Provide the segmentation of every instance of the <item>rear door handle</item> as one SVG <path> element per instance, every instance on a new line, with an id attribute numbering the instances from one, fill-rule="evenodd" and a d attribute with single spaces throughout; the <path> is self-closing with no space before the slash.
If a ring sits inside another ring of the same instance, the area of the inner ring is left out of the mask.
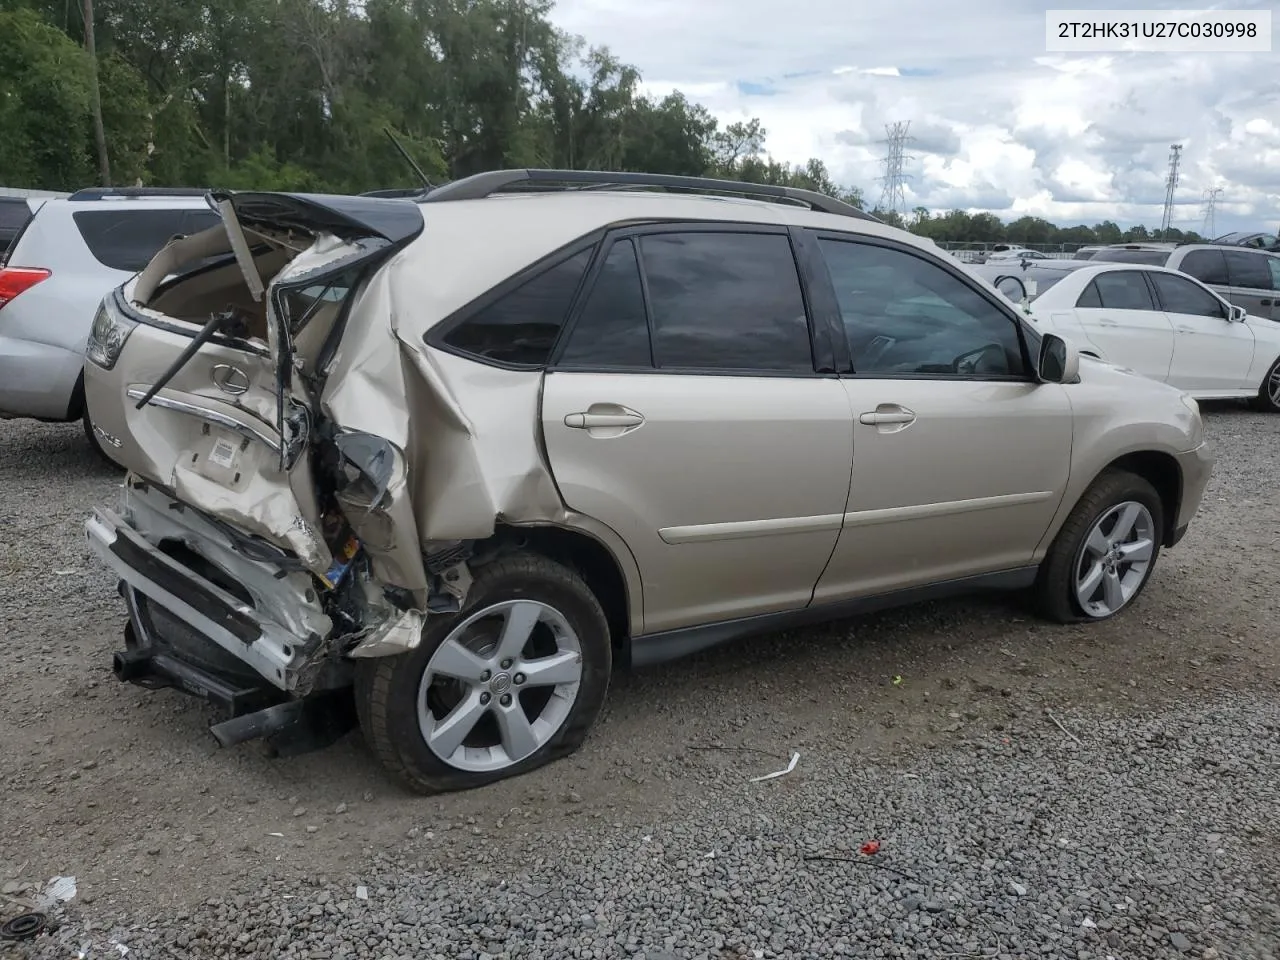
<path id="1" fill-rule="evenodd" d="M 1273 305 L 1274 301 L 1270 299 L 1262 299 L 1259 304 L 1264 307 L 1269 307 Z"/>
<path id="2" fill-rule="evenodd" d="M 915 421 L 915 415 L 907 412 L 897 413 L 865 412 L 860 417 L 860 422 L 867 425 L 907 424 Z"/>
<path id="3" fill-rule="evenodd" d="M 900 405 L 899 404 L 879 404 L 875 410 L 862 413 L 859 417 L 859 423 L 876 426 L 879 433 L 895 433 L 908 428 L 916 420 L 916 413 Z"/>
<path id="4" fill-rule="evenodd" d="M 1112 327 L 1116 327 L 1120 325 L 1117 322 L 1109 318 L 1103 317 L 1098 320 L 1099 326 Z"/>
<path id="5" fill-rule="evenodd" d="M 1180 325 L 1175 329 L 1181 333 L 1192 334 L 1196 333 L 1195 328 L 1185 325 Z"/>
<path id="6" fill-rule="evenodd" d="M 633 411 L 614 413 L 602 413 L 580 412 L 567 414 L 563 420 L 567 427 L 578 429 L 611 428 L 635 427 L 643 424 L 644 420 L 643 416 Z"/>

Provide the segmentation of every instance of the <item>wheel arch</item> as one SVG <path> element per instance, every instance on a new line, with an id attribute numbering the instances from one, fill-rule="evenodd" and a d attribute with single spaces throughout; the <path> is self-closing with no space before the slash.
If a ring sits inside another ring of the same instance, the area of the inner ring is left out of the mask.
<path id="1" fill-rule="evenodd" d="M 613 546 L 600 537 L 579 527 L 567 527 L 549 524 L 535 525 L 498 525 L 495 529 L 494 542 L 523 546 L 571 568 L 581 576 L 604 610 L 616 659 L 626 663 L 629 659 L 631 637 L 640 631 L 640 603 L 638 573 L 628 551 L 624 561 L 620 562 Z"/>
<path id="2" fill-rule="evenodd" d="M 1160 497 L 1163 514 L 1162 544 L 1170 547 L 1176 540 L 1177 522 L 1183 494 L 1183 479 L 1181 469 L 1175 457 L 1168 453 L 1152 450 L 1142 450 L 1125 454 L 1108 463 L 1090 483 L 1089 487 L 1101 476 L 1107 472 L 1121 470 L 1129 472 L 1143 478 L 1153 486 Z"/>

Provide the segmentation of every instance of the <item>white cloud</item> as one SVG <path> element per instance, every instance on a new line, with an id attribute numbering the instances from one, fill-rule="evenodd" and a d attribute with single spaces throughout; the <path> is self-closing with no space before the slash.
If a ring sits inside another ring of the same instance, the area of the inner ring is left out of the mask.
<path id="1" fill-rule="evenodd" d="M 767 0 L 644 0 L 559 0 L 552 19 L 640 68 L 647 91 L 661 95 L 678 88 L 726 122 L 758 116 L 768 132 L 767 149 L 778 159 L 799 163 L 814 155 L 823 159 L 837 180 L 861 187 L 870 201 L 878 199 L 885 124 L 911 121 L 906 199 L 911 207 L 989 209 L 1005 218 L 1030 213 L 1062 223 L 1108 219 L 1154 224 L 1160 221 L 1169 144 L 1183 144 L 1176 224 L 1197 227 L 1203 190 L 1219 186 L 1218 228 L 1280 227 L 1280 84 L 1273 54 L 1046 54 L 1044 11 L 1064 6 L 1054 0 L 985 0 L 980 5 L 918 0 L 870 5 L 837 0 L 792 0 L 782 8 Z M 1072 0 L 1072 9 L 1110 9 L 1115 0 Z M 1161 0 L 1160 8 L 1204 8 L 1206 0 Z M 1274 0 L 1232 0 L 1233 9 L 1270 7 Z"/>

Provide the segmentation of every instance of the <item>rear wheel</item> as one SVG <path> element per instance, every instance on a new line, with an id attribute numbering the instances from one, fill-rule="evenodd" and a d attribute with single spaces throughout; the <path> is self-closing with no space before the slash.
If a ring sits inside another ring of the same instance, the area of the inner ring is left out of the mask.
<path id="1" fill-rule="evenodd" d="M 518 553 L 480 567 L 469 593 L 467 606 L 459 615 L 430 617 L 419 646 L 406 654 L 360 662 L 355 691 L 362 729 L 373 751 L 390 771 L 419 793 L 434 793 L 472 788 L 527 772 L 578 749 L 602 709 L 612 667 L 610 638 L 605 616 L 597 600 L 576 572 L 534 553 Z"/>
<path id="2" fill-rule="evenodd" d="M 1060 622 L 1102 620 L 1114 616 L 1136 599 L 1148 582 L 1159 555 L 1164 508 L 1157 492 L 1148 481 L 1134 474 L 1120 470 L 1103 473 L 1083 495 L 1057 535 L 1042 564 L 1035 589 L 1038 609 L 1046 618 Z"/>
<path id="3" fill-rule="evenodd" d="M 1276 413 L 1280 411 L 1280 358 L 1278 358 L 1269 369 L 1260 387 L 1255 403 L 1257 408 L 1266 412 Z"/>

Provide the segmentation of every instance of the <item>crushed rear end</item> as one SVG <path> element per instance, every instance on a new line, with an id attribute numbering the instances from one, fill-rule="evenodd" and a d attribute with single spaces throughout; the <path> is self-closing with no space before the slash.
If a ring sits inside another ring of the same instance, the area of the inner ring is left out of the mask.
<path id="1" fill-rule="evenodd" d="M 457 610 L 467 572 L 446 549 L 425 558 L 412 505 L 407 431 L 410 414 L 399 365 L 405 361 L 377 286 L 381 269 L 424 230 L 416 203 L 371 198 L 239 193 L 209 195 L 223 221 L 221 226 L 170 243 L 141 274 L 103 300 L 86 349 L 85 389 L 98 434 L 128 472 L 119 506 L 95 511 L 85 526 L 90 547 L 117 578 L 129 611 L 124 648 L 114 658 L 118 678 L 143 685 L 177 687 L 220 706 L 225 718 L 213 731 L 223 745 L 264 736 L 285 753 L 331 739 L 352 725 L 347 700 L 353 658 L 394 654 L 413 647 L 429 609 Z M 359 429 L 347 427 L 335 409 L 358 410 Z"/>

